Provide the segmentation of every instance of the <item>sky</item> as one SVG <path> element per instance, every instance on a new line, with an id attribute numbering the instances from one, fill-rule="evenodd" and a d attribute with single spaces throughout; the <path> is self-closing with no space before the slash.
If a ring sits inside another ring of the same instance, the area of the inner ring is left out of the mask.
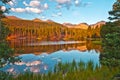
<path id="1" fill-rule="evenodd" d="M 107 19 L 109 16 L 108 11 L 112 10 L 112 7 L 113 3 L 117 0 L 11 0 L 6 7 L 10 7 L 11 8 L 9 14 L 5 14 L 11 16 L 16 16 L 20 18 L 31 20 L 35 18 L 38 18 L 44 20 L 52 20 L 59 23 L 68 23 L 77 24 L 82 23 L 84 22 L 89 24 L 93 24 L 100 21 L 108 21 L 108 19 Z M 6 5 L 2 4 L 0 5 L 4 6 Z"/>

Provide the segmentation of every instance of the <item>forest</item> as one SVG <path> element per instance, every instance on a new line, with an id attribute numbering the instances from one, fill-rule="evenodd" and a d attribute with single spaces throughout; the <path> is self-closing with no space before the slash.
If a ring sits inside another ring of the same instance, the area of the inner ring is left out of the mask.
<path id="1" fill-rule="evenodd" d="M 98 38 L 102 37 L 100 35 L 101 26 L 104 24 L 101 24 L 100 28 L 97 24 L 96 27 L 92 27 L 90 24 L 90 27 L 89 25 L 87 29 L 75 28 L 69 28 L 61 24 L 54 22 L 37 22 L 30 20 L 21 20 L 7 19 L 3 19 L 4 24 L 5 23 L 7 28 L 9 28 L 10 32 L 10 33 L 7 38 L 8 40 L 11 39 L 36 39 L 44 41 L 43 40 L 51 41 L 66 40 L 84 40 L 92 38 Z"/>

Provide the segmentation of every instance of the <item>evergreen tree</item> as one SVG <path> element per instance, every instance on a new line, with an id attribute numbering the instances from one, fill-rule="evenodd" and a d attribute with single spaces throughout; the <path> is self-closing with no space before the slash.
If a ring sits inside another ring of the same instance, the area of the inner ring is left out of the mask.
<path id="1" fill-rule="evenodd" d="M 119 22 L 120 16 L 120 0 L 118 0 L 113 4 L 113 8 L 111 12 L 110 10 L 109 14 L 112 16 L 108 18 L 111 20 L 114 20 L 114 22 L 107 22 L 106 25 L 103 26 L 101 30 L 101 35 L 103 39 L 102 38 L 103 46 L 102 44 L 103 48 L 103 54 L 101 54 L 101 61 L 103 65 L 107 65 L 109 68 L 114 67 L 119 67 L 120 65 L 120 59 L 119 61 L 120 57 L 120 45 L 119 47 L 120 41 L 120 20 Z"/>
<path id="2" fill-rule="evenodd" d="M 120 20 L 120 0 L 118 0 L 113 4 L 113 8 L 112 11 L 109 11 L 109 14 L 112 16 L 108 18 L 111 20 L 118 20 L 116 21 Z"/>
<path id="3" fill-rule="evenodd" d="M 10 48 L 8 44 L 7 45 L 6 36 L 8 35 L 9 31 L 9 29 L 5 27 L 5 26 L 2 22 L 2 18 L 5 17 L 4 14 L 5 13 L 9 10 L 4 7 L 6 6 L 2 6 L 4 5 L 7 5 L 8 2 L 12 0 L 0 0 L 0 3 L 4 4 L 2 5 L 1 4 L 0 7 L 0 67 L 1 68 L 6 64 L 13 63 L 18 60 L 20 59 L 16 57 L 16 58 L 13 56 L 14 50 Z M 8 75 L 5 71 L 4 73 L 0 68 L 0 76 L 0 80 L 9 80 L 9 76 L 10 78 L 9 73 Z"/>

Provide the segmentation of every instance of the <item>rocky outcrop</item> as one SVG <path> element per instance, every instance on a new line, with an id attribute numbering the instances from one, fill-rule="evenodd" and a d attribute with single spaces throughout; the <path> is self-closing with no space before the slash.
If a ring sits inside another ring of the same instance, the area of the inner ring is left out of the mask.
<path id="1" fill-rule="evenodd" d="M 86 23 L 81 23 L 77 25 L 76 24 L 75 28 L 86 29 L 88 29 L 89 25 Z"/>
<path id="2" fill-rule="evenodd" d="M 43 21 L 37 18 L 36 18 L 31 21 L 38 22 L 43 22 Z"/>
<path id="3" fill-rule="evenodd" d="M 106 22 L 105 21 L 101 21 L 99 22 L 98 22 L 95 24 L 90 25 L 93 29 L 98 28 L 102 27 L 101 26 L 106 24 Z"/>
<path id="4" fill-rule="evenodd" d="M 74 28 L 85 29 L 85 30 L 89 28 L 87 27 L 90 27 L 94 29 L 97 27 L 98 28 L 99 28 L 107 22 L 104 21 L 99 21 L 101 22 L 97 22 L 96 24 L 89 25 L 86 23 L 75 24 L 67 23 L 63 23 L 63 25 L 69 28 Z"/>

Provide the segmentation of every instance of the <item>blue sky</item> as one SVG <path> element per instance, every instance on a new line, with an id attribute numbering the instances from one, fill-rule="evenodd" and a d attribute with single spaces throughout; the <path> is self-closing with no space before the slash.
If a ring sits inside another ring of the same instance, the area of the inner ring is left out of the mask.
<path id="1" fill-rule="evenodd" d="M 10 13 L 6 15 L 10 15 L 15 16 L 22 18 L 27 19 L 33 20 L 31 19 L 37 18 L 45 20 L 49 19 L 60 23 L 64 23 L 64 22 L 76 24 L 80 23 L 85 22 L 89 24 L 92 24 L 102 20 L 107 21 L 109 20 L 107 19 L 109 15 L 108 13 L 112 8 L 113 3 L 117 0 L 12 0 L 9 4 L 11 8 Z"/>

